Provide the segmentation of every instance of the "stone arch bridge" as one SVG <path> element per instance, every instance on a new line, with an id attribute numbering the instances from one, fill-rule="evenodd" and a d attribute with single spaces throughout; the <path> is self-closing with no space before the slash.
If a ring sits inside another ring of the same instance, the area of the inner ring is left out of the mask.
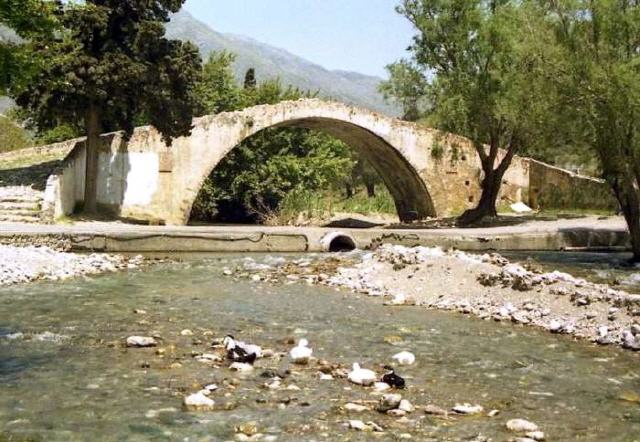
<path id="1" fill-rule="evenodd" d="M 305 99 L 269 105 L 257 106 L 240 111 L 196 118 L 191 136 L 176 139 L 171 147 L 167 147 L 156 130 L 150 127 L 137 128 L 129 141 L 125 142 L 120 133 L 104 134 L 99 156 L 98 201 L 100 209 L 122 218 L 152 223 L 182 225 L 188 222 L 192 206 L 205 179 L 221 160 L 242 141 L 262 130 L 275 127 L 298 127 L 321 130 L 345 142 L 367 159 L 379 173 L 394 199 L 399 217 L 404 221 L 454 214 L 476 205 L 480 195 L 481 167 L 476 153 L 469 140 L 340 103 L 313 99 Z M 522 202 L 535 206 L 542 202 L 570 207 L 596 206 L 610 192 L 601 181 L 576 175 L 526 158 L 516 157 L 505 177 L 500 199 L 502 203 Z M 71 149 L 60 171 L 49 178 L 45 195 L 45 209 L 55 218 L 72 213 L 83 201 L 85 156 L 83 139 L 67 141 Z"/>

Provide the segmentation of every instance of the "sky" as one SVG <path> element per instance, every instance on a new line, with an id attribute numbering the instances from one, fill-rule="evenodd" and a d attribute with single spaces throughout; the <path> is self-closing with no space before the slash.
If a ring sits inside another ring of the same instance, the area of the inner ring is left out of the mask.
<path id="1" fill-rule="evenodd" d="M 217 31 L 248 36 L 264 43 L 284 49 L 328 69 L 339 69 L 386 77 L 384 66 L 406 55 L 406 50 L 414 33 L 411 24 L 393 10 L 399 0 L 187 0 L 185 6 L 188 11 Z"/>

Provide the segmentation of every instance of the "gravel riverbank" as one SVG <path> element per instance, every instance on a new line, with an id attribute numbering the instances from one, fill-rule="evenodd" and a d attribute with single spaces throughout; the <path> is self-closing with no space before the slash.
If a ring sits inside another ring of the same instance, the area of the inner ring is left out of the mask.
<path id="1" fill-rule="evenodd" d="M 59 251 L 47 246 L 30 246 L 22 247 L 7 245 L 0 245 L 0 286 L 4 286 L 30 282 L 38 280 L 61 280 L 83 275 L 90 275 L 127 269 L 138 268 L 145 260 L 140 256 L 132 258 L 117 255 L 101 254 L 78 254 Z"/>
<path id="2" fill-rule="evenodd" d="M 457 312 L 493 321 L 507 321 L 523 326 L 533 326 L 545 329 L 552 333 L 570 335 L 576 338 L 589 340 L 601 345 L 618 345 L 634 351 L 640 350 L 640 296 L 611 288 L 603 284 L 595 284 L 562 272 L 545 273 L 529 265 L 514 264 L 498 254 L 475 255 L 457 251 L 444 251 L 439 248 L 415 247 L 384 245 L 374 251 L 360 256 L 346 255 L 316 260 L 300 260 L 257 266 L 250 261 L 242 268 L 225 270 L 225 274 L 251 278 L 255 281 L 280 282 L 302 281 L 345 288 L 360 293 L 381 298 L 389 306 L 417 305 L 429 308 Z"/>

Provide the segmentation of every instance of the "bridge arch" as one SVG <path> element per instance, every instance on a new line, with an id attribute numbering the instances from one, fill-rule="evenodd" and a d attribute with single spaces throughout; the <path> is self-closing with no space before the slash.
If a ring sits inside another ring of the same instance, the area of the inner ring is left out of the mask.
<path id="1" fill-rule="evenodd" d="M 243 141 L 263 130 L 271 128 L 302 128 L 323 131 L 344 142 L 369 161 L 372 166 L 378 173 L 394 199 L 397 212 L 402 221 L 411 221 L 437 215 L 434 204 L 425 182 L 420 173 L 422 168 L 408 150 L 406 140 L 393 140 L 390 134 L 395 133 L 392 119 L 369 111 L 361 111 L 350 106 L 313 99 L 247 108 L 240 112 L 224 113 L 195 120 L 192 135 L 178 140 L 170 150 L 176 152 L 176 166 L 173 171 L 174 183 L 173 190 L 180 200 L 174 200 L 171 224 L 187 224 L 197 196 L 206 179 L 222 160 L 229 153 Z"/>

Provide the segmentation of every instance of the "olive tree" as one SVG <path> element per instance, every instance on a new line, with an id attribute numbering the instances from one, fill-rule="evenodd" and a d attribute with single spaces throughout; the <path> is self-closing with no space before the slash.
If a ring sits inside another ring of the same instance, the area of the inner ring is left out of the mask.
<path id="1" fill-rule="evenodd" d="M 427 115 L 429 122 L 439 129 L 468 137 L 474 145 L 482 166 L 482 194 L 477 207 L 465 212 L 459 219 L 462 224 L 474 223 L 484 218 L 497 215 L 496 204 L 503 178 L 516 153 L 527 145 L 540 142 L 549 126 L 544 122 L 552 116 L 550 108 L 554 102 L 549 97 L 550 92 L 546 87 L 548 64 L 544 59 L 547 53 L 543 50 L 549 39 L 539 10 L 526 2 L 513 0 L 403 0 L 397 10 L 413 23 L 417 32 L 409 49 L 412 55 L 412 67 L 403 62 L 390 67 L 391 78 L 382 91 L 416 94 L 423 88 L 428 104 Z M 394 82 L 402 84 L 408 77 L 418 84 L 412 88 L 393 88 Z"/>

